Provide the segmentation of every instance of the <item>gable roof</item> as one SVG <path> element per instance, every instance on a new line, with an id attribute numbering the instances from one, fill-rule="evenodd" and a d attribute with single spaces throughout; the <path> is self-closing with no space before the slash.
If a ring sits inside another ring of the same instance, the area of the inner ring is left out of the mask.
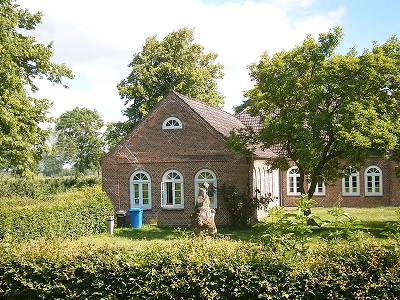
<path id="1" fill-rule="evenodd" d="M 239 119 L 227 112 L 200 101 L 183 95 L 177 92 L 172 90 L 171 92 L 175 94 L 180 99 L 185 103 L 196 113 L 218 132 L 222 134 L 225 137 L 227 137 L 231 131 L 236 128 L 244 128 L 245 126 Z"/>

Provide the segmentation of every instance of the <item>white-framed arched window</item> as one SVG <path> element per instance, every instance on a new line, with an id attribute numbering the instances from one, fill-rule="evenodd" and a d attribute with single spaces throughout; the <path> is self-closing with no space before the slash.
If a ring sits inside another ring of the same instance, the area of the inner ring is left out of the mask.
<path id="1" fill-rule="evenodd" d="M 287 195 L 301 195 L 300 186 L 300 175 L 299 170 L 296 166 L 289 168 L 287 172 Z"/>
<path id="2" fill-rule="evenodd" d="M 174 117 L 170 117 L 166 119 L 165 119 L 162 126 L 162 129 L 165 130 L 182 129 L 182 123 L 178 118 Z"/>
<path id="3" fill-rule="evenodd" d="M 135 207 L 139 207 L 145 209 L 152 209 L 151 196 L 151 179 L 148 173 L 144 171 L 140 170 L 133 173 L 130 178 L 130 206 L 131 208 Z"/>
<path id="4" fill-rule="evenodd" d="M 365 195 L 368 196 L 382 196 L 383 194 L 383 176 L 381 168 L 377 166 L 369 166 L 365 171 Z"/>
<path id="5" fill-rule="evenodd" d="M 254 197 L 258 196 L 256 194 L 257 187 L 258 189 L 257 184 L 258 180 L 257 179 L 257 173 L 255 168 L 253 168 L 253 197 Z"/>
<path id="6" fill-rule="evenodd" d="M 346 171 L 348 175 L 342 178 L 342 195 L 345 196 L 359 196 L 360 194 L 360 185 L 359 172 L 353 167 L 348 167 Z"/>
<path id="7" fill-rule="evenodd" d="M 162 179 L 161 186 L 161 203 L 163 208 L 175 209 L 179 209 L 184 208 L 184 195 L 183 178 L 182 174 L 178 171 L 174 170 L 170 170 L 165 172 Z"/>
<path id="8" fill-rule="evenodd" d="M 206 181 L 209 185 L 208 190 L 208 194 L 210 201 L 210 207 L 215 208 L 217 208 L 217 178 L 214 172 L 208 169 L 203 169 L 199 171 L 198 171 L 195 176 L 195 200 L 196 200 L 199 194 L 199 190 L 203 185 Z"/>
<path id="9" fill-rule="evenodd" d="M 273 192 L 273 171 L 271 169 L 267 168 L 268 169 L 264 169 L 265 183 L 266 187 L 265 192 L 266 190 L 266 196 L 275 194 Z"/>

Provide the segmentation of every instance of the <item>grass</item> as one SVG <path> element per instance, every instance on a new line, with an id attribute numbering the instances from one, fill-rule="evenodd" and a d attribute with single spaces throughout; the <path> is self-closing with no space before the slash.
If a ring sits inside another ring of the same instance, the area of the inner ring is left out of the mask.
<path id="1" fill-rule="evenodd" d="M 388 237 L 387 233 L 393 232 L 387 225 L 396 222 L 400 225 L 400 216 L 398 212 L 399 208 L 395 207 L 379 207 L 377 208 L 344 208 L 344 214 L 336 218 L 329 213 L 330 208 L 313 208 L 311 212 L 318 217 L 318 224 L 326 224 L 321 227 L 310 227 L 311 231 L 307 233 L 311 240 L 315 242 L 322 238 L 330 238 L 336 234 L 345 237 L 356 231 L 370 236 L 384 242 Z M 126 228 L 116 228 L 113 236 L 106 234 L 97 235 L 95 239 L 101 243 L 107 243 L 138 246 L 147 244 L 151 241 L 162 242 L 170 241 L 177 239 L 183 235 L 192 234 L 192 229 L 188 228 L 160 227 L 147 225 L 143 225 L 140 229 Z M 218 227 L 218 233 L 228 237 L 233 240 L 239 240 L 253 242 L 259 242 L 268 227 L 273 221 L 270 216 L 260 222 L 248 228 Z M 287 219 L 295 220 L 294 215 L 300 213 L 292 210 L 285 210 L 284 212 L 293 215 Z M 292 233 L 296 234 L 296 228 L 287 227 L 285 233 Z"/>

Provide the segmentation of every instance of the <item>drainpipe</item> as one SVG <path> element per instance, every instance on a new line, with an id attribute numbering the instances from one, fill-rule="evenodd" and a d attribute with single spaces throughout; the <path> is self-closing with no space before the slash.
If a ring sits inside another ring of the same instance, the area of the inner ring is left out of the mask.
<path id="1" fill-rule="evenodd" d="M 282 206 L 283 204 L 283 185 L 282 187 L 283 181 L 283 173 L 281 169 L 278 169 L 279 174 L 278 178 L 279 176 L 279 195 L 280 197 L 279 202 L 279 206 Z"/>

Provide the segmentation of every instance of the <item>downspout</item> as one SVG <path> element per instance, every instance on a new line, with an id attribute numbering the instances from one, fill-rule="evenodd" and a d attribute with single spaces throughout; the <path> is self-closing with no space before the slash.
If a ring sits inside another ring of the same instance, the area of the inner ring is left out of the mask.
<path id="1" fill-rule="evenodd" d="M 120 183 L 118 178 L 117 187 L 118 203 L 118 210 L 121 210 L 121 206 L 120 191 Z"/>
<path id="2" fill-rule="evenodd" d="M 283 206 L 283 173 L 281 169 L 278 169 L 279 174 L 278 178 L 279 176 L 279 198 L 280 196 L 279 202 L 279 206 Z"/>

